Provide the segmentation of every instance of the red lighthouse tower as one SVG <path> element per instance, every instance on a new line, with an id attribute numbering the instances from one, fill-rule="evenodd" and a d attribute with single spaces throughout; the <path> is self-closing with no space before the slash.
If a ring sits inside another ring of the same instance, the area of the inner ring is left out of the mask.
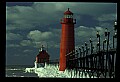
<path id="1" fill-rule="evenodd" d="M 60 71 L 64 71 L 66 68 L 66 56 L 65 55 L 69 53 L 75 49 L 74 38 L 74 24 L 76 24 L 76 19 L 73 19 L 73 14 L 69 9 L 68 7 L 68 9 L 65 13 L 64 11 L 64 17 L 65 18 L 61 19 L 62 29 L 61 37 L 60 50 L 60 58 L 59 67 L 60 65 L 59 69 Z"/>

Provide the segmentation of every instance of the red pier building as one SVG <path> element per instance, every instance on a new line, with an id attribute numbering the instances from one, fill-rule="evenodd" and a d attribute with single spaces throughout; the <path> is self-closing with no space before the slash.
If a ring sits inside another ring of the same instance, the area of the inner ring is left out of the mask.
<path id="1" fill-rule="evenodd" d="M 41 50 L 40 50 L 38 55 L 36 56 L 35 67 L 36 68 L 40 67 L 45 65 L 45 63 L 49 63 L 49 59 L 50 55 L 48 54 L 46 50 L 45 51 L 43 46 L 42 44 Z"/>

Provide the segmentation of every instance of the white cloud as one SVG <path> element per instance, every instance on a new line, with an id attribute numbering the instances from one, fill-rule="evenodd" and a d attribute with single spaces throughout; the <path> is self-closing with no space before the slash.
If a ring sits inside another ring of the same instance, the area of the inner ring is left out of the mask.
<path id="1" fill-rule="evenodd" d="M 27 36 L 27 38 L 31 39 L 31 42 L 34 44 L 32 46 L 36 48 L 40 48 L 42 44 L 43 45 L 46 47 L 47 47 L 47 44 L 50 49 L 51 47 L 54 48 L 52 47 L 57 48 L 59 47 L 60 39 L 61 34 L 60 36 L 61 33 L 61 29 L 50 29 L 50 31 L 43 32 L 38 30 L 34 30 L 29 32 Z"/>
<path id="2" fill-rule="evenodd" d="M 38 30 L 33 30 L 35 31 L 30 31 L 27 37 L 35 41 L 43 41 L 49 39 L 53 37 L 52 32 L 42 32 Z"/>

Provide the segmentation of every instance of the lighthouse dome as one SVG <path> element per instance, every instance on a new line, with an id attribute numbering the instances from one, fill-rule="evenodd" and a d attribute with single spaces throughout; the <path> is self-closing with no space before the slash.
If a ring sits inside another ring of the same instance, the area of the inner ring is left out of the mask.
<path id="1" fill-rule="evenodd" d="M 73 15 L 73 14 L 69 9 L 68 7 L 68 10 L 64 12 L 64 15 Z"/>

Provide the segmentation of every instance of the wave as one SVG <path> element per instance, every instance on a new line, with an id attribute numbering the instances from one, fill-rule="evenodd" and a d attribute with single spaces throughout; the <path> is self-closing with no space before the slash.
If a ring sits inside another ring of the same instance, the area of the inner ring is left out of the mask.
<path id="1" fill-rule="evenodd" d="M 23 69 L 17 69 L 13 68 L 15 69 L 5 69 L 8 70 L 25 70 Z"/>

